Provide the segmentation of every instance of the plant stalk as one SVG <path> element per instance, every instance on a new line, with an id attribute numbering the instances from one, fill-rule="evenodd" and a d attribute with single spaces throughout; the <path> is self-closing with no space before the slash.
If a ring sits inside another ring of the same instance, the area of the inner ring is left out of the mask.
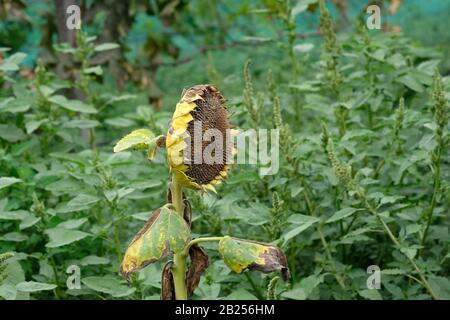
<path id="1" fill-rule="evenodd" d="M 176 300 L 187 300 L 186 273 L 186 257 L 188 256 L 183 253 L 185 252 L 182 252 L 174 254 L 174 264 L 172 268 L 173 281 L 174 281 L 175 296 Z M 174 206 L 177 213 L 183 218 L 184 213 L 183 196 L 182 187 L 177 181 L 173 175 L 172 178 L 171 189 L 172 199 L 172 203 Z"/>

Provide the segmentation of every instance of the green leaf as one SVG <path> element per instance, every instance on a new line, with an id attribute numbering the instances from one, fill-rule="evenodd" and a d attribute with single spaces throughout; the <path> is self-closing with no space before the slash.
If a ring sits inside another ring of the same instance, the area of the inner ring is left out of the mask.
<path id="1" fill-rule="evenodd" d="M 3 283 L 5 284 L 0 285 L 0 297 L 6 300 L 13 300 L 16 298 L 17 294 L 17 290 L 13 284 L 7 283 Z"/>
<path id="2" fill-rule="evenodd" d="M 259 300 L 255 296 L 245 289 L 240 288 L 236 290 L 235 290 L 224 299 L 228 300 Z"/>
<path id="3" fill-rule="evenodd" d="M 314 44 L 310 43 L 307 43 L 303 44 L 299 44 L 294 46 L 294 50 L 297 52 L 303 53 L 311 51 L 314 47 Z"/>
<path id="4" fill-rule="evenodd" d="M 97 111 L 94 107 L 83 102 L 78 100 L 68 100 L 65 96 L 59 95 L 53 95 L 55 96 L 51 96 L 48 100 L 53 103 L 58 105 L 68 110 L 77 112 L 90 114 L 97 113 Z"/>
<path id="5" fill-rule="evenodd" d="M 29 238 L 25 235 L 17 232 L 11 232 L 6 234 L 4 234 L 1 238 L 0 236 L 0 240 L 14 242 L 21 242 L 26 240 Z"/>
<path id="6" fill-rule="evenodd" d="M 41 291 L 52 290 L 56 288 L 57 287 L 55 284 L 51 284 L 38 282 L 33 281 L 29 281 L 27 282 L 22 282 L 17 284 L 16 286 L 17 290 L 24 292 L 36 292 Z"/>
<path id="7" fill-rule="evenodd" d="M 22 230 L 30 227 L 34 225 L 40 221 L 42 219 L 39 217 L 37 217 L 33 215 L 30 214 L 23 218 L 19 226 L 19 229 Z"/>
<path id="8" fill-rule="evenodd" d="M 307 223 L 303 224 L 290 230 L 283 234 L 284 244 L 285 244 L 291 239 L 295 237 L 313 225 L 313 223 Z"/>
<path id="9" fill-rule="evenodd" d="M 404 247 L 400 248 L 400 251 L 405 254 L 405 255 L 411 259 L 414 259 L 417 253 L 417 248 L 413 247 Z"/>
<path id="10" fill-rule="evenodd" d="M 109 258 L 101 257 L 93 255 L 92 255 L 84 257 L 80 262 L 80 265 L 84 266 L 91 265 L 102 265 L 107 264 L 111 261 L 110 260 Z"/>
<path id="11" fill-rule="evenodd" d="M 83 73 L 86 74 L 93 74 L 101 76 L 103 74 L 103 70 L 102 70 L 101 66 L 93 66 L 95 67 L 90 67 L 83 70 Z"/>
<path id="12" fill-rule="evenodd" d="M 60 213 L 65 213 L 78 211 L 85 210 L 89 208 L 100 200 L 100 198 L 96 196 L 92 195 L 84 194 L 80 194 L 74 198 L 64 205 L 57 210 Z"/>
<path id="13" fill-rule="evenodd" d="M 0 180 L 0 189 L 2 189 L 14 184 L 22 181 L 23 180 L 13 177 L 1 177 Z"/>
<path id="14" fill-rule="evenodd" d="M 89 220 L 86 218 L 81 218 L 79 219 L 71 219 L 58 224 L 57 227 L 59 227 L 69 229 L 76 229 L 78 228 L 86 222 Z"/>
<path id="15" fill-rule="evenodd" d="M 27 55 L 24 53 L 19 52 L 10 56 L 4 60 L 2 64 L 0 64 L 0 71 L 15 71 L 19 70 L 19 65 Z"/>
<path id="16" fill-rule="evenodd" d="M 136 235 L 128 247 L 121 265 L 120 271 L 123 276 L 128 278 L 129 274 L 138 270 L 153 262 L 157 261 L 173 253 L 178 253 L 182 251 L 190 237 L 190 228 L 182 217 L 174 211 L 172 204 L 169 204 L 156 210 L 144 226 Z"/>
<path id="17" fill-rule="evenodd" d="M 72 230 L 64 228 L 58 227 L 53 228 L 45 230 L 45 232 L 49 237 L 50 241 L 46 245 L 46 247 L 51 248 L 59 247 L 70 244 L 83 239 L 90 235 L 88 233 L 76 230 Z"/>
<path id="18" fill-rule="evenodd" d="M 384 300 L 378 290 L 374 289 L 365 289 L 363 290 L 358 291 L 359 295 L 366 299 L 373 300 Z"/>
<path id="19" fill-rule="evenodd" d="M 260 271 L 265 273 L 274 272 L 281 272 L 285 280 L 289 279 L 290 275 L 285 256 L 283 252 L 279 248 L 269 244 L 246 240 L 225 236 L 219 241 L 219 252 L 226 265 L 233 271 L 239 273 L 247 269 Z"/>
<path id="20" fill-rule="evenodd" d="M 96 120 L 78 119 L 74 120 L 72 120 L 63 124 L 63 127 L 68 128 L 72 128 L 87 129 L 96 127 L 100 125 L 100 122 Z"/>
<path id="21" fill-rule="evenodd" d="M 22 140 L 26 139 L 26 136 L 22 130 L 14 125 L 10 124 L 0 124 L 0 139 L 2 139 L 12 143 Z"/>
<path id="22" fill-rule="evenodd" d="M 129 295 L 133 293 L 136 289 L 132 287 L 132 288 L 121 282 L 116 276 L 107 275 L 102 277 L 96 276 L 86 277 L 82 279 L 82 283 L 91 289 L 95 291 L 103 293 L 108 294 L 114 297 L 124 297 Z"/>
<path id="23" fill-rule="evenodd" d="M 98 52 L 110 50 L 114 49 L 119 48 L 119 45 L 115 43 L 105 43 L 98 45 L 94 47 L 94 50 Z"/>
<path id="24" fill-rule="evenodd" d="M 130 149 L 148 149 L 148 159 L 151 160 L 154 156 L 156 152 L 157 146 L 157 142 L 162 136 L 155 137 L 154 133 L 147 129 L 138 129 L 133 131 L 127 135 L 117 142 L 114 148 L 114 152 L 119 152 L 124 151 Z"/>
<path id="25" fill-rule="evenodd" d="M 117 117 L 118 118 L 114 118 L 106 119 L 105 122 L 107 124 L 116 127 L 125 127 L 123 128 L 131 127 L 135 125 L 135 122 L 129 119 Z"/>
<path id="26" fill-rule="evenodd" d="M 408 74 L 396 79 L 396 81 L 401 83 L 405 85 L 407 87 L 417 92 L 423 92 L 424 89 L 423 88 L 422 84 L 414 77 L 410 74 Z"/>
<path id="27" fill-rule="evenodd" d="M 26 102 L 25 102 L 21 99 L 8 98 L 6 99 L 0 103 L 0 112 L 4 112 L 19 113 L 25 112 L 30 108 L 30 104 Z"/>
<path id="28" fill-rule="evenodd" d="M 36 121 L 38 120 L 32 120 L 26 123 L 25 126 L 27 134 L 31 134 L 32 133 L 36 130 L 44 123 L 48 122 L 48 120 L 47 119 L 43 119 L 43 120 Z"/>
<path id="29" fill-rule="evenodd" d="M 289 217 L 287 221 L 295 225 L 299 225 L 285 232 L 282 237 L 283 237 L 284 241 L 284 245 L 291 239 L 295 237 L 316 223 L 321 220 L 319 218 L 300 214 L 294 214 Z"/>
<path id="30" fill-rule="evenodd" d="M 327 223 L 335 222 L 341 220 L 354 214 L 357 211 L 362 209 L 359 209 L 351 207 L 347 207 L 338 211 L 329 218 L 326 222 Z"/>
<path id="31" fill-rule="evenodd" d="M 301 280 L 298 288 L 295 288 L 291 290 L 289 290 L 283 293 L 282 296 L 288 299 L 299 300 L 306 300 L 317 286 L 324 281 L 324 276 L 322 275 L 317 276 L 313 274 Z"/>
<path id="32" fill-rule="evenodd" d="M 138 149 L 144 149 L 154 140 L 155 136 L 150 130 L 146 129 L 138 129 L 133 131 L 127 135 L 117 142 L 114 148 L 114 152 L 120 152 L 131 148 Z"/>
<path id="33" fill-rule="evenodd" d="M 22 220 L 26 217 L 30 215 L 31 214 L 27 211 L 23 210 L 18 210 L 14 211 L 0 211 L 0 219 L 7 220 Z"/>

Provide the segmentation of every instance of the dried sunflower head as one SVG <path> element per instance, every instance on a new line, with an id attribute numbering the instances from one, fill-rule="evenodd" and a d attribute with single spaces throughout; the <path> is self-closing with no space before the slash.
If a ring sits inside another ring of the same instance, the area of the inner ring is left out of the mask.
<path id="1" fill-rule="evenodd" d="M 166 139 L 166 145 L 169 165 L 172 172 L 179 183 L 186 187 L 205 190 L 214 190 L 214 185 L 221 182 L 227 175 L 231 158 L 234 148 L 232 135 L 234 135 L 228 120 L 229 116 L 225 106 L 225 99 L 215 86 L 207 84 L 195 86 L 183 91 L 181 99 L 177 104 L 171 121 Z"/>

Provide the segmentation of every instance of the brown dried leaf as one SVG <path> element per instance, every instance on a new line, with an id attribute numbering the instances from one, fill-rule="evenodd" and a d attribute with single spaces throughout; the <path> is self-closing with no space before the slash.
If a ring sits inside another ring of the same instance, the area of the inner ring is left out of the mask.
<path id="1" fill-rule="evenodd" d="M 191 259 L 191 263 L 187 273 L 187 287 L 188 295 L 190 298 L 193 294 L 200 281 L 201 276 L 208 266 L 209 262 L 208 256 L 204 250 L 196 244 L 190 247 L 189 254 Z"/>
<path id="2" fill-rule="evenodd" d="M 171 271 L 172 269 L 173 263 L 174 262 L 170 261 L 165 264 L 165 265 L 162 272 L 161 285 L 161 300 L 175 300 L 175 293 L 173 280 L 173 276 Z"/>

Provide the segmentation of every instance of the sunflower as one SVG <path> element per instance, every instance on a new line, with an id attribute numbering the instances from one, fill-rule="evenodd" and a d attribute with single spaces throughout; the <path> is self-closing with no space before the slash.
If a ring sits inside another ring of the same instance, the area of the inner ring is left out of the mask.
<path id="1" fill-rule="evenodd" d="M 169 166 L 178 183 L 185 187 L 204 190 L 215 190 L 214 185 L 219 183 L 227 176 L 231 155 L 235 152 L 232 137 L 236 132 L 229 123 L 229 114 L 225 106 L 225 99 L 216 87 L 206 84 L 195 86 L 183 91 L 181 99 L 176 105 L 176 109 L 171 120 L 166 138 L 167 155 Z M 216 155 L 221 161 L 210 163 L 193 161 L 198 154 L 203 155 L 206 147 L 212 143 L 217 145 L 221 155 Z M 204 133 L 212 128 L 221 133 L 218 140 L 204 141 Z M 202 141 L 198 143 L 192 140 L 197 139 L 194 133 L 200 124 Z"/>

